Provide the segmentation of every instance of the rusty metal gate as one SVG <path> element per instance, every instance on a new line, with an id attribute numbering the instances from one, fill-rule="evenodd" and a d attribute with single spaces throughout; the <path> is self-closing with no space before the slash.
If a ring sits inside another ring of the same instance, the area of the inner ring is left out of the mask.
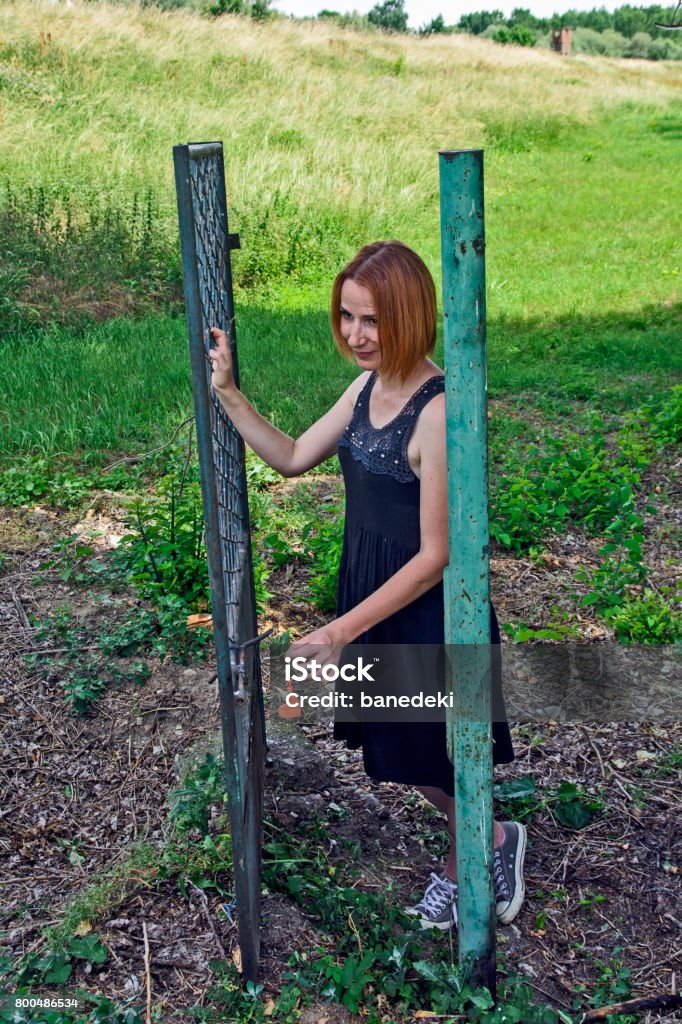
<path id="1" fill-rule="evenodd" d="M 224 329 L 229 337 L 237 386 L 239 382 L 230 253 L 240 242 L 228 229 L 222 143 L 216 142 L 177 146 L 173 149 L 196 428 L 215 641 L 234 869 L 234 884 L 243 976 L 247 981 L 257 979 L 260 938 L 260 878 L 263 780 L 265 744 L 262 688 L 252 561 L 244 444 L 211 387 L 210 326 Z"/>

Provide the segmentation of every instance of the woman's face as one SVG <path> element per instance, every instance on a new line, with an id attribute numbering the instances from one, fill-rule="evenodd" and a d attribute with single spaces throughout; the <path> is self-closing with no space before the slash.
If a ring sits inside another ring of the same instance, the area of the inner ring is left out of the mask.
<path id="1" fill-rule="evenodd" d="M 381 351 L 378 338 L 378 329 L 373 300 L 369 290 L 350 279 L 346 279 L 342 285 L 341 294 L 340 327 L 341 334 L 348 345 L 361 369 L 375 371 L 379 369 L 381 362 Z"/>

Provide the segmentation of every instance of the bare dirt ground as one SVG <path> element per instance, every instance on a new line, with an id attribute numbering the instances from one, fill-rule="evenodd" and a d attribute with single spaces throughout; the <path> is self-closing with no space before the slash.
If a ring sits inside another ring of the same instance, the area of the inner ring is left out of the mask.
<path id="1" fill-rule="evenodd" d="M 237 933 L 224 909 L 230 895 L 179 890 L 176 878 L 162 878 L 134 853 L 148 844 L 161 847 L 168 833 L 169 794 L 179 786 L 186 765 L 209 750 L 219 752 L 217 696 L 209 662 L 188 667 L 150 660 L 151 677 L 143 687 L 127 684 L 104 692 L 89 717 L 75 718 L 65 704 L 59 680 L 41 680 L 29 671 L 23 657 L 36 641 L 29 615 L 39 618 L 63 604 L 82 617 L 97 613 L 95 596 L 62 582 L 56 572 L 36 584 L 35 575 L 55 538 L 67 535 L 78 525 L 74 518 L 34 509 L 1 512 L 0 537 L 5 555 L 0 566 L 0 723 L 0 841 L 3 945 L 12 959 L 42 947 L 41 929 L 62 922 L 69 907 L 74 926 L 92 927 L 110 952 L 106 964 L 78 966 L 68 984 L 123 999 L 143 992 L 146 927 L 154 1005 L 180 1013 L 203 1002 L 212 974 L 209 961 L 235 953 Z M 579 984 L 589 996 L 607 975 L 630 970 L 633 996 L 675 991 L 682 968 L 680 779 L 679 755 L 682 724 L 560 725 L 550 722 L 541 726 L 515 725 L 516 762 L 495 770 L 498 783 L 532 773 L 541 796 L 568 780 L 581 786 L 601 805 L 593 823 L 577 832 L 561 825 L 550 804 L 538 806 L 528 818 L 527 899 L 514 925 L 497 930 L 500 967 L 525 975 L 539 999 L 569 1010 Z M 361 867 L 356 885 L 369 891 L 389 889 L 400 904 L 420 893 L 446 850 L 442 823 L 410 789 L 372 783 L 363 772 L 361 755 L 333 741 L 329 727 L 294 728 L 272 737 L 266 792 L 267 813 L 275 824 L 289 829 L 334 803 L 342 812 L 333 826 L 333 858 L 342 864 L 352 850 Z M 545 564 L 502 557 L 493 560 L 498 618 L 542 625 L 549 599 L 561 601 L 561 571 L 581 542 L 558 538 L 549 545 Z M 264 896 L 262 967 L 265 995 L 275 995 L 292 951 L 330 945 L 327 937 L 286 896 Z M 270 620 L 296 630 L 312 629 L 317 621 L 297 595 L 297 577 L 283 573 L 268 585 L 279 596 L 268 611 Z M 304 1011 L 303 1024 L 338 1024 L 352 1018 L 343 1008 L 320 1001 Z M 89 516 L 104 529 L 104 545 L 117 529 L 117 515 L 100 507 Z M 432 955 L 450 956 L 449 936 L 424 939 Z M 598 640 L 602 626 L 585 621 L 583 635 Z M 652 1024 L 677 1018 L 653 1011 L 642 1019 Z M 109 878 L 94 895 L 92 886 Z"/>

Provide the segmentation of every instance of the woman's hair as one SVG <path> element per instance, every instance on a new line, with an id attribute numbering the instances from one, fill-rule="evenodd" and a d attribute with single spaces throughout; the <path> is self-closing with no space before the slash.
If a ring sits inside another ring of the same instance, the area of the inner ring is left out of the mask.
<path id="1" fill-rule="evenodd" d="M 435 348 L 437 307 L 435 285 L 430 272 L 420 257 L 410 248 L 397 240 L 368 244 L 340 271 L 334 282 L 331 299 L 331 321 L 334 338 L 338 349 L 345 358 L 352 358 L 352 351 L 341 335 L 341 291 L 344 282 L 349 279 L 366 288 L 372 296 L 377 322 L 378 337 L 381 350 L 381 370 L 403 383 L 419 364 Z"/>

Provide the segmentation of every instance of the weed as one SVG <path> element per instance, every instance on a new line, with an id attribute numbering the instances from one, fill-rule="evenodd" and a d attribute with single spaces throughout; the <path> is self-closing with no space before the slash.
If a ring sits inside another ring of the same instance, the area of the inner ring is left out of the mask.
<path id="1" fill-rule="evenodd" d="M 64 608 L 40 621 L 34 637 L 39 648 L 25 657 L 29 667 L 45 679 L 55 679 L 63 686 L 65 699 L 71 706 L 75 714 L 86 714 L 106 688 L 127 683 L 141 684 L 149 678 L 150 670 L 145 661 L 132 657 L 147 647 L 160 656 L 184 662 L 203 656 L 211 634 L 206 629 L 188 630 L 185 623 L 186 609 L 178 599 L 164 596 L 155 610 L 139 609 L 123 618 L 119 617 L 121 609 L 128 609 L 124 602 L 112 602 L 107 610 L 110 620 L 94 616 L 80 621 Z"/>
<path id="2" fill-rule="evenodd" d="M 677 748 L 657 759 L 654 770 L 658 774 L 665 775 L 669 774 L 673 775 L 682 772 L 682 748 Z M 652 771 L 648 766 L 647 771 Z"/>
<path id="3" fill-rule="evenodd" d="M 495 784 L 493 791 L 494 797 L 500 804 L 500 810 L 516 820 L 527 820 L 535 811 L 548 806 L 557 819 L 566 827 L 578 830 L 590 824 L 598 814 L 604 810 L 604 803 L 600 796 L 591 796 L 573 783 L 565 781 L 554 790 L 548 790 L 540 797 L 533 775 L 526 775 L 505 783 Z"/>
<path id="4" fill-rule="evenodd" d="M 113 563 L 120 567 L 127 581 L 141 596 L 160 604 L 174 599 L 179 610 L 182 605 L 188 610 L 206 610 L 210 600 L 209 578 L 203 530 L 203 516 L 197 463 L 193 462 L 180 474 L 176 471 L 159 479 L 153 497 L 135 499 L 128 508 L 127 525 L 133 531 L 123 537 L 113 556 Z M 257 609 L 261 611 L 270 596 L 265 587 L 270 572 L 255 545 L 252 552 Z"/>
<path id="5" fill-rule="evenodd" d="M 158 481 L 153 498 L 138 498 L 129 505 L 126 523 L 133 531 L 124 536 L 114 555 L 114 561 L 123 567 L 128 581 L 143 596 L 153 600 L 161 596 L 177 596 L 190 608 L 206 608 L 209 600 L 208 573 L 203 538 L 203 520 L 200 491 L 196 466 L 191 478 L 182 480 L 174 473 Z"/>
<path id="6" fill-rule="evenodd" d="M 63 984 L 71 976 L 73 969 L 73 961 L 81 959 L 89 963 L 102 964 L 108 957 L 107 949 L 93 933 L 84 937 L 71 937 L 63 945 L 61 949 L 51 951 L 43 955 L 37 953 L 27 955 L 16 975 L 16 984 L 20 987 L 34 983 Z"/>
<path id="7" fill-rule="evenodd" d="M 149 677 L 150 671 L 144 662 L 122 660 L 132 651 L 128 636 L 119 644 L 111 634 L 96 638 L 91 625 L 73 618 L 65 608 L 39 623 L 35 636 L 38 650 L 25 656 L 29 667 L 40 674 L 41 678 L 59 680 L 64 690 L 65 699 L 71 706 L 75 714 L 85 714 L 107 686 L 125 682 L 142 683 Z"/>
<path id="8" fill-rule="evenodd" d="M 538 796 L 536 783 L 533 775 L 526 775 L 507 782 L 495 784 L 493 790 L 494 799 L 500 803 L 500 813 L 507 813 L 517 821 L 527 820 L 534 812 L 542 806 L 542 801 Z"/>
<path id="9" fill-rule="evenodd" d="M 631 995 L 631 971 L 622 965 L 622 948 L 617 946 L 613 949 L 610 961 L 606 963 L 587 953 L 588 958 L 600 969 L 599 980 L 596 986 L 591 989 L 587 1002 L 590 1007 L 597 1007 L 627 1000 Z M 609 1019 L 613 1024 L 634 1024 L 637 1019 L 634 1015 L 612 1015 Z M 587 994 L 583 985 L 574 990 L 580 994 Z M 581 1002 L 579 997 L 575 1002 L 576 1010 Z"/>
<path id="10" fill-rule="evenodd" d="M 590 824 L 598 814 L 604 810 L 604 803 L 601 798 L 588 796 L 583 789 L 570 782 L 565 781 L 559 786 L 554 795 L 550 800 L 553 812 L 557 819 L 566 827 L 576 830 L 583 828 Z"/>
<path id="11" fill-rule="evenodd" d="M 682 613 L 675 603 L 679 603 L 680 597 L 667 598 L 673 591 L 668 587 L 662 587 L 660 593 L 645 588 L 641 595 L 626 596 L 618 607 L 611 607 L 606 611 L 605 620 L 621 643 L 666 644 L 674 644 L 682 640 Z"/>
<path id="12" fill-rule="evenodd" d="M 39 499 L 47 498 L 50 505 L 58 507 L 71 507 L 79 505 L 87 495 L 94 484 L 94 479 L 90 476 L 77 474 L 70 470 L 58 471 L 45 459 L 36 459 L 7 469 L 0 474 L 0 505 L 15 506 L 36 503 Z"/>
<path id="13" fill-rule="evenodd" d="M 196 829 L 203 837 L 208 834 L 210 809 L 212 804 L 220 804 L 226 801 L 224 782 L 224 763 L 216 760 L 211 754 L 207 754 L 203 764 L 196 766 L 184 776 L 182 788 L 172 793 L 170 818 L 181 833 Z"/>
<path id="14" fill-rule="evenodd" d="M 317 522 L 310 522 L 303 528 L 302 537 L 306 556 L 310 561 L 310 573 L 308 584 L 313 603 L 323 612 L 333 612 L 336 608 L 336 588 L 343 542 L 344 520 L 341 516 L 334 515 Z"/>
<path id="15" fill-rule="evenodd" d="M 552 640 L 557 641 L 575 638 L 578 632 L 577 627 L 571 623 L 550 621 L 546 627 L 534 629 L 523 623 L 516 625 L 508 623 L 502 624 L 502 629 L 510 636 L 512 643 L 526 643 L 531 640 Z"/>
<path id="16" fill-rule="evenodd" d="M 0 306 L 0 324 L 7 330 L 30 326 L 87 321 L 98 314 L 142 313 L 153 308 L 161 294 L 177 305 L 180 294 L 179 261 L 174 251 L 175 234 L 165 210 L 151 186 L 141 195 L 99 189 L 83 194 L 62 184 L 16 185 L 6 182 L 0 200 L 0 235 L 4 241 L 0 255 L 0 280 L 3 284 L 4 300 Z M 15 269 L 8 274 L 4 269 L 8 262 Z"/>

